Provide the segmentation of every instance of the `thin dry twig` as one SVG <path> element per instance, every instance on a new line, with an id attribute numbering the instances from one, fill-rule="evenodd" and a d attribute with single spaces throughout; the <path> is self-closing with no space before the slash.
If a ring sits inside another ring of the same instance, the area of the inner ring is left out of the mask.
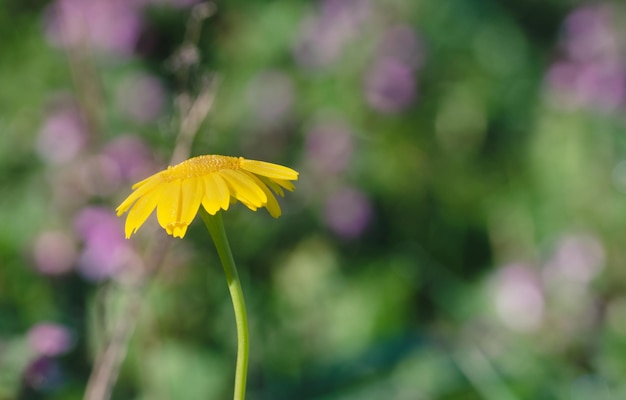
<path id="1" fill-rule="evenodd" d="M 125 357 L 128 344 L 134 330 L 142 303 L 143 293 L 151 276 L 150 272 L 138 281 L 130 284 L 125 289 L 129 297 L 126 309 L 119 317 L 113 328 L 112 334 L 104 351 L 96 359 L 93 370 L 88 382 L 84 400 L 105 400 L 110 398 L 112 388 L 117 378 L 122 361 Z M 213 101 L 207 102 L 208 98 L 213 99 L 213 93 L 199 97 L 194 103 L 190 110 L 190 114 L 184 120 L 189 120 L 194 122 L 187 122 L 184 126 L 191 126 L 195 129 L 189 128 L 180 132 L 178 143 L 173 153 L 172 164 L 176 163 L 176 159 L 184 159 L 188 157 L 193 139 L 201 122 L 208 115 Z M 154 247 L 152 261 L 146 264 L 152 266 L 152 271 L 158 271 L 172 242 L 166 237 L 162 237 Z M 141 267 L 140 270 L 147 271 L 146 267 Z"/>
<path id="2" fill-rule="evenodd" d="M 146 253 L 146 263 L 137 266 L 138 273 L 122 287 L 122 291 L 129 297 L 124 308 L 119 314 L 114 324 L 108 341 L 103 351 L 96 356 L 93 370 L 87 383 L 84 400 L 110 400 L 112 390 L 117 380 L 122 363 L 126 356 L 129 342 L 135 329 L 143 302 L 143 295 L 149 283 L 164 262 L 172 242 L 166 237 L 158 236 L 151 247 Z M 207 79 L 203 83 L 198 95 L 193 101 L 179 107 L 180 119 L 180 124 L 175 147 L 172 154 L 170 164 L 175 164 L 189 157 L 193 141 L 202 123 L 207 117 L 213 105 L 216 87 L 216 78 Z M 200 24 L 214 13 L 214 7 L 209 3 L 203 3 L 196 6 L 192 11 L 185 42 L 180 48 L 194 47 L 199 39 Z M 188 72 L 181 74 L 181 79 L 187 79 Z M 191 65 L 184 65 L 185 69 L 191 68 Z M 187 100 L 191 97 L 186 95 Z"/>
<path id="3" fill-rule="evenodd" d="M 126 356 L 129 342 L 136 327 L 146 288 L 152 276 L 146 267 L 148 265 L 154 266 L 154 270 L 159 270 L 169 250 L 171 242 L 162 237 L 153 243 L 153 247 L 147 252 L 150 256 L 144 265 L 139 259 L 141 273 L 135 275 L 133 279 L 128 280 L 122 287 L 122 291 L 127 297 L 125 307 L 118 316 L 114 324 L 107 344 L 103 351 L 97 355 L 92 372 L 87 384 L 84 399 L 89 400 L 105 400 L 110 398 L 112 390 L 117 379 L 121 365 Z"/>
<path id="4" fill-rule="evenodd" d="M 188 109 L 185 118 L 182 118 L 181 121 L 176 146 L 171 159 L 171 164 L 178 164 L 189 157 L 193 140 L 202 123 L 206 118 L 213 106 L 217 83 L 217 78 L 213 77 L 210 79 L 206 79 L 198 96 Z"/>

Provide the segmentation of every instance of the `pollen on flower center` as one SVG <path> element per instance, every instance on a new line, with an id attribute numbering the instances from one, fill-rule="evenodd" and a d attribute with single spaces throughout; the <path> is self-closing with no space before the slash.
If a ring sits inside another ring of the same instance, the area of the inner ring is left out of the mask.
<path id="1" fill-rule="evenodd" d="M 169 166 L 166 171 L 162 171 L 162 177 L 167 181 L 171 181 L 177 179 L 186 179 L 205 175 L 210 173 L 214 173 L 226 169 L 236 170 L 240 169 L 240 163 L 241 159 L 237 157 L 233 157 L 217 155 L 202 155 L 187 160 L 174 166 Z"/>

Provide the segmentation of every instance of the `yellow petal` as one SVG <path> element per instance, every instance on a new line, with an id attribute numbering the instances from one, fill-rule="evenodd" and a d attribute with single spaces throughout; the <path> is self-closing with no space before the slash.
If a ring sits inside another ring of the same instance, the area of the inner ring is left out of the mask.
<path id="1" fill-rule="evenodd" d="M 203 177 L 204 187 L 204 195 L 202 199 L 202 205 L 209 214 L 213 215 L 220 209 L 226 210 L 229 208 L 231 195 L 228 187 L 223 178 L 218 173 L 211 173 Z"/>
<path id="2" fill-rule="evenodd" d="M 279 205 L 274 195 L 263 181 L 250 172 L 248 174 L 262 190 L 263 190 L 267 197 L 267 203 L 264 205 L 272 217 L 277 218 L 281 216 L 281 210 Z"/>
<path id="3" fill-rule="evenodd" d="M 186 233 L 188 226 L 188 225 L 183 224 L 180 224 L 173 226 L 171 230 L 171 235 L 174 237 L 183 238 Z"/>
<path id="4" fill-rule="evenodd" d="M 192 178 L 183 180 L 181 186 L 181 205 L 180 218 L 179 222 L 186 227 L 192 222 L 198 210 L 204 195 L 204 183 L 202 178 Z"/>
<path id="5" fill-rule="evenodd" d="M 131 236 L 145 221 L 156 207 L 158 223 L 172 236 L 183 237 L 201 205 L 211 214 L 217 213 L 220 209 L 227 210 L 230 204 L 240 201 L 253 211 L 265 207 L 272 216 L 277 217 L 282 213 L 274 193 L 284 196 L 284 189 L 295 190 L 293 182 L 298 179 L 298 172 L 287 167 L 262 161 L 248 160 L 241 157 L 230 157 L 215 155 L 208 155 L 193 158 L 148 177 L 133 185 L 133 191 L 116 209 L 118 215 L 128 212 L 125 230 L 127 237 Z"/>
<path id="6" fill-rule="evenodd" d="M 128 214 L 125 225 L 125 235 L 127 239 L 143 224 L 156 207 L 161 194 L 161 189 L 157 187 L 152 191 L 146 194 L 134 203 Z"/>
<path id="7" fill-rule="evenodd" d="M 160 177 L 156 176 L 152 176 L 141 182 L 145 183 L 140 187 L 133 191 L 116 209 L 118 217 L 121 215 L 128 210 L 133 203 L 150 191 L 155 189 L 158 185 L 162 183 Z M 132 187 L 135 188 L 136 185 Z"/>
<path id="8" fill-rule="evenodd" d="M 266 177 L 260 177 L 260 179 L 276 193 L 282 197 L 284 197 L 284 192 L 282 188 L 276 183 L 271 179 Z"/>
<path id="9" fill-rule="evenodd" d="M 296 180 L 298 179 L 298 172 L 290 168 L 280 165 L 261 161 L 241 159 L 240 162 L 240 167 L 243 169 L 253 173 L 275 179 Z"/>
<path id="10" fill-rule="evenodd" d="M 165 229 L 168 234 L 172 235 L 174 227 L 178 226 L 180 221 L 181 199 L 181 179 L 176 179 L 170 182 L 164 183 L 163 188 L 157 207 L 157 218 L 160 225 Z"/>
<path id="11" fill-rule="evenodd" d="M 146 178 L 139 182 L 135 183 L 132 187 L 133 191 L 134 190 L 142 186 L 152 180 L 158 177 L 161 177 L 162 171 L 159 172 L 154 174 Z M 160 181 L 158 178 L 157 181 Z"/>
<path id="12" fill-rule="evenodd" d="M 267 202 L 267 198 L 263 190 L 245 173 L 246 172 L 226 169 L 224 169 L 219 172 L 231 189 L 231 190 L 235 197 L 246 205 L 250 204 L 257 208 L 262 206 Z"/>
<path id="13" fill-rule="evenodd" d="M 251 210 L 253 211 L 257 211 L 258 207 L 250 203 L 246 200 L 241 200 L 242 204 L 243 204 Z"/>
<path id="14" fill-rule="evenodd" d="M 290 191 L 294 191 L 295 189 L 295 185 L 291 182 L 287 180 L 277 179 L 271 179 L 279 185 L 286 189 Z"/>

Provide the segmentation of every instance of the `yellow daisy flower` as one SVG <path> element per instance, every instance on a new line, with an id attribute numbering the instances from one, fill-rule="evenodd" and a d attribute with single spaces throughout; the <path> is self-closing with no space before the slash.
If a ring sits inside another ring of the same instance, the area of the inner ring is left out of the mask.
<path id="1" fill-rule="evenodd" d="M 118 217 L 128 211 L 125 227 L 126 238 L 130 237 L 146 220 L 156 207 L 158 222 L 171 236 L 182 238 L 201 206 L 211 215 L 215 215 L 220 209 L 227 210 L 230 204 L 239 201 L 254 211 L 264 206 L 275 219 L 281 215 L 281 210 L 272 191 L 284 197 L 283 188 L 292 191 L 296 188 L 292 182 L 298 179 L 298 172 L 281 165 L 235 157 L 216 155 L 203 155 L 191 158 L 175 166 L 171 166 L 133 185 L 133 191 L 116 209 Z"/>

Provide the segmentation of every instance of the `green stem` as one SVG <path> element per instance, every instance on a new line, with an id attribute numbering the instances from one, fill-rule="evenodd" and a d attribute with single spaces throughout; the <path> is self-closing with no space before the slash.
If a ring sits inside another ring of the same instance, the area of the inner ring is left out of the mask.
<path id="1" fill-rule="evenodd" d="M 237 329 L 238 350 L 237 355 L 234 395 L 234 400 L 244 400 L 245 396 L 249 349 L 249 339 L 247 315 L 243 293 L 238 274 L 222 221 L 221 212 L 211 215 L 206 212 L 203 207 L 200 207 L 200 214 L 213 240 L 224 269 L 234 309 Z"/>

